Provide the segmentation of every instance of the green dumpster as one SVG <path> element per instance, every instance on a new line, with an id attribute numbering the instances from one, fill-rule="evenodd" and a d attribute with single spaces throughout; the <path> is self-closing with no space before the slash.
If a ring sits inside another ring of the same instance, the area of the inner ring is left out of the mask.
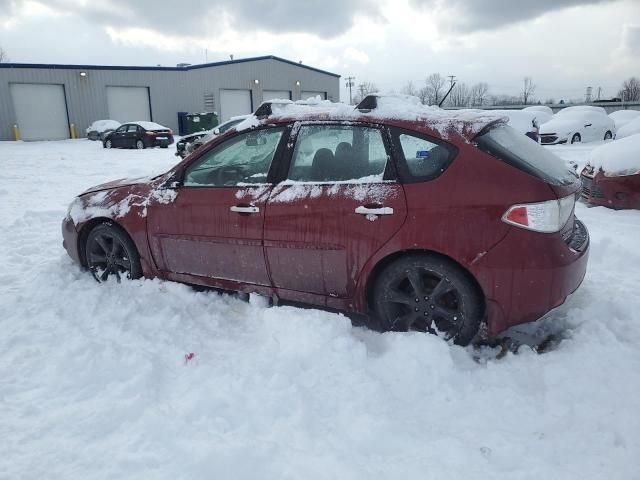
<path id="1" fill-rule="evenodd" d="M 206 130 L 211 130 L 219 124 L 217 113 L 213 112 L 207 112 L 205 113 L 190 113 L 185 116 L 185 126 L 186 134 L 194 133 Z"/>

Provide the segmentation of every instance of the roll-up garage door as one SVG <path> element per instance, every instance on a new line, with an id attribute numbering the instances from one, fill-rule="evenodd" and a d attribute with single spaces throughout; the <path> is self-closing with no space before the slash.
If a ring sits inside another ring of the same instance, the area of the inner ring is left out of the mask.
<path id="1" fill-rule="evenodd" d="M 252 109 L 251 94 L 250 90 L 234 90 L 220 89 L 220 98 L 221 120 L 225 121 L 234 116 L 240 115 L 244 115 L 252 113 Z"/>
<path id="2" fill-rule="evenodd" d="M 314 91 L 302 91 L 301 94 L 301 98 L 302 100 L 306 100 L 311 97 L 313 97 L 320 96 L 321 99 L 326 99 L 326 92 Z"/>
<path id="3" fill-rule="evenodd" d="M 149 97 L 149 91 L 148 87 L 131 87 L 107 86 L 107 99 L 109 118 L 120 122 L 147 121 L 151 120 Z"/>
<path id="4" fill-rule="evenodd" d="M 10 84 L 10 90 L 13 101 L 17 123 L 23 140 L 57 140 L 69 138 L 69 128 L 64 89 L 63 85 L 49 84 Z"/>
<path id="5" fill-rule="evenodd" d="M 268 90 L 264 90 L 263 93 L 263 101 L 265 101 L 277 99 L 281 99 L 290 100 L 291 96 L 290 91 L 282 91 Z"/>

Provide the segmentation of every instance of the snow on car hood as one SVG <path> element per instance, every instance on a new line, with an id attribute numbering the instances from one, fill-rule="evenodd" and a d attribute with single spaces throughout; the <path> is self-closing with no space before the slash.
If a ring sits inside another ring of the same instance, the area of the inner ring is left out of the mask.
<path id="1" fill-rule="evenodd" d="M 640 117 L 630 121 L 623 126 L 617 131 L 616 136 L 617 139 L 625 138 L 633 135 L 640 134 Z"/>
<path id="2" fill-rule="evenodd" d="M 541 125 L 539 131 L 540 134 L 554 133 L 561 134 L 567 134 L 583 128 L 586 123 L 590 123 L 588 116 L 583 113 L 585 112 L 576 112 L 574 113 L 568 113 L 562 116 L 555 116 L 549 121 Z"/>
<path id="3" fill-rule="evenodd" d="M 161 177 L 142 177 L 135 179 L 121 179 L 93 187 L 75 198 L 68 208 L 68 215 L 76 225 L 92 218 L 103 217 L 115 220 L 123 217 L 135 209 L 140 217 L 146 217 L 148 207 L 154 203 L 167 204 L 173 202 L 177 196 L 177 190 L 161 188 L 162 182 Z"/>
<path id="4" fill-rule="evenodd" d="M 600 146 L 591 151 L 588 161 L 588 165 L 592 166 L 597 171 L 602 169 L 606 177 L 634 175 L 640 173 L 640 133 L 629 137 L 613 141 Z"/>

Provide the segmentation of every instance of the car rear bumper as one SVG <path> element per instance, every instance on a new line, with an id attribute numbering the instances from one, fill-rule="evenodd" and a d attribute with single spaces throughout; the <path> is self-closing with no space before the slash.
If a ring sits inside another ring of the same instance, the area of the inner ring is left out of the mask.
<path id="1" fill-rule="evenodd" d="M 593 176 L 581 174 L 582 188 L 581 197 L 590 204 L 607 207 L 615 209 L 640 209 L 640 174 L 624 176 L 607 177 L 601 171 L 597 175 Z"/>
<path id="2" fill-rule="evenodd" d="M 560 233 L 552 234 L 535 233 L 514 227 L 500 243 L 482 257 L 471 269 L 484 292 L 487 300 L 488 327 L 489 335 L 493 336 L 512 326 L 536 320 L 563 303 L 581 284 L 586 272 L 589 253 L 589 238 L 588 231 L 582 223 L 576 220 L 573 228 L 564 238 Z"/>
<path id="3" fill-rule="evenodd" d="M 68 216 L 63 219 L 62 226 L 63 246 L 71 258 L 79 264 L 81 264 L 80 255 L 78 249 L 78 233 L 76 229 L 75 225 L 72 219 Z"/>
<path id="4" fill-rule="evenodd" d="M 157 137 L 152 139 L 151 143 L 153 147 L 159 146 L 160 147 L 165 147 L 170 145 L 174 143 L 174 140 L 172 136 L 168 136 L 167 138 L 159 138 Z"/>

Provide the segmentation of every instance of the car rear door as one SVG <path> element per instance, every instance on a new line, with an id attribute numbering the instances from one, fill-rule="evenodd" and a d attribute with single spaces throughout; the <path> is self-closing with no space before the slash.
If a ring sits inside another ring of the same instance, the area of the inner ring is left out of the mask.
<path id="1" fill-rule="evenodd" d="M 177 192 L 177 198 L 170 203 L 151 206 L 148 213 L 148 233 L 151 250 L 157 266 L 170 278 L 183 281 L 204 277 L 258 285 L 270 286 L 270 282 L 264 256 L 262 241 L 266 200 L 272 188 L 269 178 L 271 168 L 275 166 L 281 154 L 285 127 L 273 127 L 238 134 L 199 156 L 186 168 L 183 181 Z"/>
<path id="2" fill-rule="evenodd" d="M 361 271 L 366 263 L 400 228 L 407 216 L 403 187 L 396 182 L 387 135 L 382 127 L 352 124 L 328 123 L 298 123 L 295 143 L 290 149 L 290 159 L 286 180 L 275 186 L 270 194 L 266 211 L 264 235 L 265 254 L 274 287 L 278 288 L 280 297 L 287 298 L 286 290 L 347 298 L 352 297 Z"/>

